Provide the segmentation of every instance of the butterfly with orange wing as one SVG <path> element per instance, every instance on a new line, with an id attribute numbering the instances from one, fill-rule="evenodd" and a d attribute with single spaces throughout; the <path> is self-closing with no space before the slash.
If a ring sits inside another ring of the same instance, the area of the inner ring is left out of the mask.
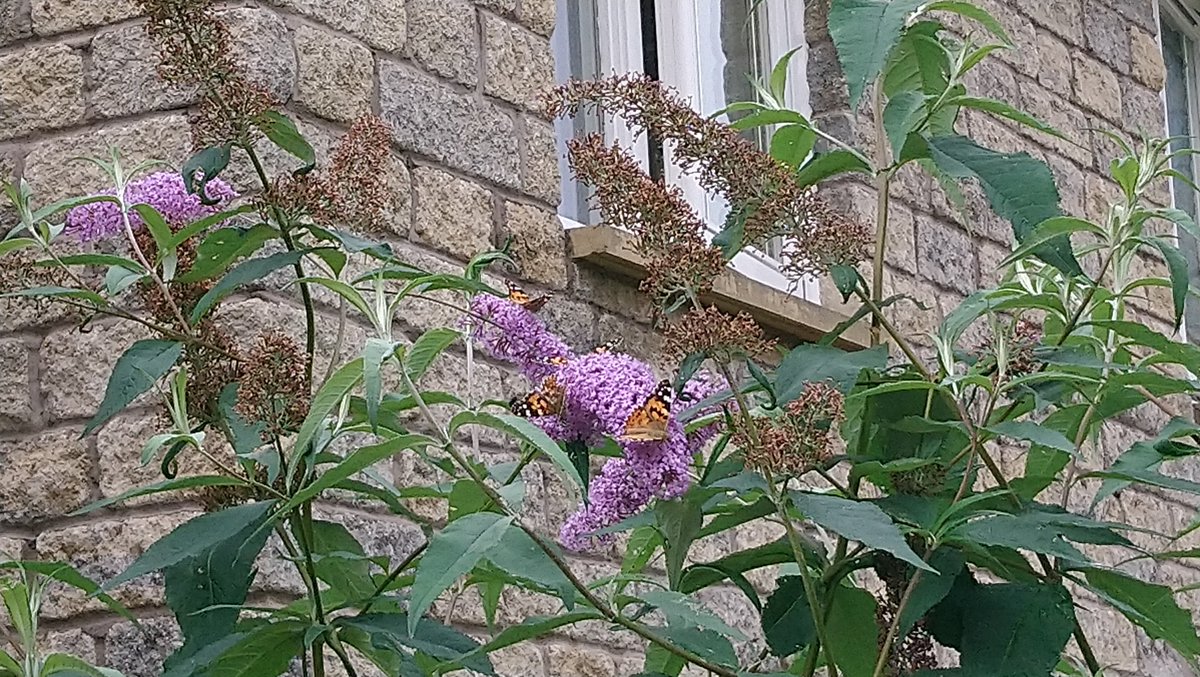
<path id="1" fill-rule="evenodd" d="M 535 297 L 526 292 L 522 287 L 508 281 L 508 300 L 513 302 L 532 312 L 537 312 L 544 307 L 552 296 L 548 294 Z"/>
<path id="2" fill-rule="evenodd" d="M 510 400 L 509 407 L 512 413 L 521 417 L 530 418 L 554 415 L 561 413 L 565 404 L 566 389 L 558 383 L 557 379 L 553 374 L 545 378 L 539 388 L 523 396 L 514 397 Z"/>
<path id="3" fill-rule="evenodd" d="M 633 411 L 626 421 L 624 432 L 621 436 L 621 440 L 634 441 L 660 441 L 667 438 L 671 404 L 674 394 L 671 381 L 664 379 L 656 386 L 654 391 L 640 407 Z"/>

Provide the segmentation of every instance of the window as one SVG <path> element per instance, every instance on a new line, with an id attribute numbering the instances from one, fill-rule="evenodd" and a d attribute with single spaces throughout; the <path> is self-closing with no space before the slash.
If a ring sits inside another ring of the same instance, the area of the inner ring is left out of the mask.
<path id="1" fill-rule="evenodd" d="M 561 82 L 573 77 L 584 79 L 634 71 L 645 72 L 665 82 L 690 99 L 697 110 L 708 115 L 735 101 L 755 99 L 752 79 L 759 80 L 785 52 L 803 44 L 803 3 L 793 0 L 558 0 L 558 26 L 553 37 L 557 79 Z M 588 190 L 573 179 L 565 160 L 565 142 L 569 137 L 600 131 L 609 139 L 623 142 L 653 175 L 664 172 L 666 181 L 682 188 L 689 201 L 715 233 L 722 225 L 729 206 L 718 196 L 708 196 L 692 177 L 681 174 L 670 160 L 670 150 L 651 149 L 644 136 L 637 138 L 618 121 L 583 118 L 557 121 L 563 196 L 559 211 L 567 228 L 595 223 L 597 217 L 589 209 Z M 764 251 L 745 251 L 734 259 L 732 266 L 747 276 L 783 290 L 791 284 L 778 270 L 777 244 Z M 807 115 L 809 111 L 804 48 L 790 62 L 787 104 Z M 818 301 L 818 285 L 810 279 L 796 291 L 806 300 Z"/>
<path id="2" fill-rule="evenodd" d="M 1200 147 L 1197 142 L 1200 117 L 1200 12 L 1192 5 L 1176 0 L 1162 0 L 1160 4 L 1160 36 L 1166 72 L 1164 99 L 1167 118 L 1167 133 L 1172 139 L 1172 150 Z M 1197 193 L 1188 185 L 1188 181 L 1195 183 L 1198 175 L 1196 155 L 1180 155 L 1173 160 L 1173 168 L 1187 179 L 1175 178 L 1171 186 L 1175 206 L 1189 214 L 1195 221 L 1200 215 Z M 1193 276 L 1192 285 L 1200 284 L 1197 273 L 1200 269 L 1200 243 L 1185 233 L 1180 233 L 1179 246 L 1189 261 Z M 1190 303 L 1185 306 L 1184 332 L 1192 342 L 1200 343 L 1200 306 Z"/>

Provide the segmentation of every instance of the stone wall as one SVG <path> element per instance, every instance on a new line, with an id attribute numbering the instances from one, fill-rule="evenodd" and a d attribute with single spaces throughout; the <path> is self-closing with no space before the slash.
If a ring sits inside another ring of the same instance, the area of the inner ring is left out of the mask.
<path id="1" fill-rule="evenodd" d="M 280 96 L 323 156 L 347 124 L 364 111 L 380 114 L 394 127 L 393 199 L 386 237 L 415 264 L 442 271 L 514 234 L 522 278 L 557 295 L 542 314 L 575 347 L 585 349 L 619 334 L 631 353 L 661 364 L 657 338 L 648 327 L 649 305 L 632 284 L 571 261 L 554 211 L 559 187 L 552 125 L 535 112 L 537 95 L 554 77 L 548 38 L 555 25 L 554 0 L 276 0 L 230 4 L 225 10 L 251 74 Z M 123 509 L 72 518 L 73 509 L 155 478 L 156 468 L 140 468 L 136 452 L 161 423 L 148 399 L 90 438 L 78 439 L 83 423 L 97 407 L 112 362 L 141 332 L 128 326 L 100 320 L 81 331 L 72 317 L 0 300 L 0 554 L 63 559 L 102 579 L 116 574 L 154 540 L 197 512 L 198 505 L 147 500 Z M 155 53 L 128 0 L 0 0 L 0 171 L 25 178 L 44 201 L 105 187 L 95 167 L 70 160 L 115 145 L 132 161 L 154 156 L 178 165 L 188 154 L 187 110 L 194 93 L 160 84 L 154 74 Z M 1028 150 L 1046 159 L 1058 178 L 1068 212 L 1098 217 L 1114 187 L 1103 178 L 1109 150 L 1092 128 L 1160 129 L 1162 70 L 1150 0 L 990 0 L 985 3 L 1007 26 L 1020 48 L 979 71 L 973 86 L 1024 107 L 1066 132 L 1072 142 L 1054 141 L 978 115 L 965 116 L 966 129 L 982 143 L 1005 150 Z M 1007 228 L 982 207 L 963 225 L 929 179 L 907 171 L 896 184 L 887 290 L 912 294 L 931 309 L 895 309 L 896 322 L 910 333 L 928 330 L 971 289 L 993 280 L 1009 239 Z M 138 677 L 158 674 L 158 664 L 178 635 L 155 579 L 121 587 L 120 597 L 147 619 L 140 629 L 104 613 L 101 607 L 76 595 L 57 594 L 46 607 L 48 642 Z M 639 645 L 626 635 L 612 636 L 603 626 L 581 626 L 546 642 L 521 647 L 496 659 L 502 675 L 628 675 L 640 671 Z M 808 12 L 812 105 L 823 125 L 870 145 L 870 124 L 845 109 L 845 94 L 818 1 Z M 1102 659 L 1126 674 L 1185 675 L 1171 653 L 1098 606 L 1086 609 Z M 406 523 L 346 502 L 326 507 L 326 516 L 346 523 L 373 552 L 401 557 L 421 540 L 420 531 Z M 224 317 L 245 337 L 267 324 L 298 333 L 302 321 L 293 299 L 266 286 L 236 298 Z M 1186 525 L 1196 509 L 1161 496 L 1126 491 L 1113 515 L 1166 530 Z M 573 500 L 548 469 L 531 467 L 528 513 L 550 533 Z M 1141 411 L 1113 427 L 1100 455 L 1108 459 L 1162 421 Z M 265 602 L 296 591 L 298 583 L 281 562 L 267 558 L 253 594 Z M 457 319 L 442 306 L 426 303 L 408 306 L 399 318 L 408 337 Z M 736 626 L 751 630 L 753 616 L 740 593 L 715 588 L 711 607 Z M 463 389 L 465 356 L 450 353 L 431 371 L 432 388 Z M 498 365 L 480 364 L 477 379 L 499 398 L 527 387 Z M 754 544 L 763 536 L 747 529 L 700 543 L 699 559 Z M 840 203 L 872 223 L 870 186 L 849 183 L 838 188 Z M 430 479 L 407 458 L 382 470 L 401 484 Z M 508 620 L 550 611 L 528 598 L 511 596 L 503 613 Z M 1173 563 L 1147 566 L 1163 581 L 1196 580 L 1197 572 Z M 479 605 L 461 601 L 457 617 L 471 630 L 483 628 Z M 1164 298 L 1147 301 L 1145 321 L 1164 327 Z M 332 338 L 337 311 L 323 296 L 319 323 Z M 590 578 L 613 569 L 608 559 L 580 560 Z M 248 168 L 234 165 L 228 174 L 240 189 L 251 189 Z M 320 349 L 323 361 L 336 357 L 331 337 Z M 501 459 L 506 451 L 485 438 L 484 449 Z M 351 325 L 348 346 L 366 332 Z M 278 154 L 267 157 L 273 167 L 287 167 Z"/>

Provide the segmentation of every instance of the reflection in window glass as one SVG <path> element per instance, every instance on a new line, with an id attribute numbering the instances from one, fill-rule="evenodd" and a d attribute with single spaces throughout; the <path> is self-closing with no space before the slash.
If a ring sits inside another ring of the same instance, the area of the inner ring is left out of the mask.
<path id="1" fill-rule="evenodd" d="M 1196 147 L 1195 131 L 1197 73 L 1195 61 L 1197 41 L 1176 26 L 1168 14 L 1164 11 L 1161 32 L 1163 55 L 1166 71 L 1165 100 L 1167 112 L 1167 125 L 1173 151 Z M 1195 157 L 1188 155 L 1180 155 L 1172 160 L 1172 167 L 1187 180 L 1174 177 L 1172 186 L 1176 207 L 1186 212 L 1195 220 L 1197 216 L 1197 195 L 1188 182 L 1196 183 Z M 1178 244 L 1189 260 L 1192 273 L 1191 285 L 1199 283 L 1200 259 L 1198 244 L 1194 238 L 1182 233 Z M 1189 301 L 1185 311 L 1185 331 L 1190 341 L 1200 343 L 1200 306 Z"/>

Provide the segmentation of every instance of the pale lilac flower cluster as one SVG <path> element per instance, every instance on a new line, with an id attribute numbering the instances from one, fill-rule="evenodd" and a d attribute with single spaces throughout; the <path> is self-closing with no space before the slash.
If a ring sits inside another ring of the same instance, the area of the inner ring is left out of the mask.
<path id="1" fill-rule="evenodd" d="M 590 480 L 588 502 L 565 521 L 559 536 L 564 547 L 581 551 L 611 538 L 594 533 L 637 513 L 655 497 L 669 499 L 682 495 L 690 485 L 689 470 L 693 456 L 716 433 L 716 425 L 687 434 L 682 423 L 674 417 L 669 420 L 666 439 L 659 441 L 631 441 L 619 439 L 630 414 L 645 403 L 659 381 L 650 366 L 625 354 L 613 352 L 574 354 L 560 339 L 549 332 L 539 318 L 518 304 L 492 296 L 477 296 L 470 305 L 473 312 L 491 321 L 473 320 L 473 334 L 490 356 L 515 364 L 536 386 L 551 373 L 565 392 L 565 404 L 561 415 L 537 417 L 531 420 L 553 438 L 564 442 L 579 441 L 594 447 L 608 437 L 616 438 L 625 455 L 607 462 L 599 475 Z M 723 378 L 701 371 L 684 386 L 683 399 L 695 403 L 726 387 Z M 676 413 L 684 407 L 674 406 Z"/>
<path id="2" fill-rule="evenodd" d="M 179 227 L 216 213 L 238 194 L 230 185 L 219 179 L 208 181 L 206 188 L 207 197 L 219 201 L 213 205 L 204 205 L 198 195 L 188 194 L 180 173 L 163 171 L 154 173 L 128 183 L 125 192 L 127 205 L 147 204 L 155 208 L 170 225 Z M 94 242 L 106 239 L 122 232 L 124 225 L 119 206 L 112 202 L 104 201 L 81 205 L 70 210 L 66 219 L 66 232 L 81 242 Z M 135 211 L 129 211 L 130 226 L 135 230 L 142 226 L 142 219 Z M 115 189 L 111 189 L 99 195 L 116 195 Z"/>

